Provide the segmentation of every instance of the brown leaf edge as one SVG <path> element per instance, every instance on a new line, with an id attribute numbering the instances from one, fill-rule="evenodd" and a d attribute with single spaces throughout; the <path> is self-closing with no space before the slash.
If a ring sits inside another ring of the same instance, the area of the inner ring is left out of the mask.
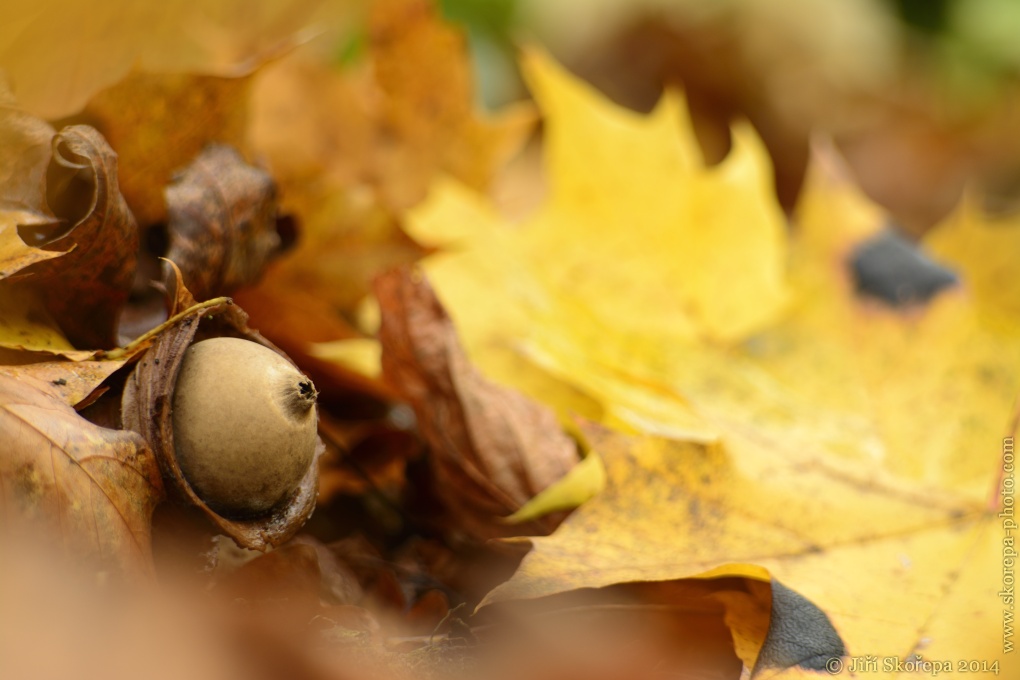
<path id="1" fill-rule="evenodd" d="M 561 428 L 553 411 L 516 391 L 490 382 L 469 362 L 453 322 L 424 275 L 405 266 L 385 272 L 374 279 L 374 291 L 382 312 L 378 337 L 382 347 L 383 378 L 414 409 L 421 433 L 431 452 L 428 459 L 437 491 L 450 521 L 474 540 L 533 534 L 550 534 L 566 515 L 562 513 L 551 514 L 525 524 L 509 524 L 503 519 L 520 509 L 526 502 L 564 476 L 578 461 L 576 444 Z"/>
<path id="2" fill-rule="evenodd" d="M 41 262 L 32 266 L 33 284 L 41 293 L 50 312 L 76 347 L 115 347 L 117 320 L 127 300 L 135 270 L 138 245 L 138 229 L 134 218 L 119 190 L 116 153 L 95 129 L 84 125 L 73 125 L 63 129 L 52 139 L 52 154 L 47 175 L 48 202 L 55 213 L 66 221 L 59 226 L 66 231 L 60 234 L 47 229 L 22 227 L 18 233 L 29 242 L 42 242 L 47 250 L 67 251 L 66 255 L 54 261 Z"/>
<path id="3" fill-rule="evenodd" d="M 191 306 L 171 317 L 174 323 L 162 331 L 140 360 L 127 381 L 121 403 L 123 426 L 141 434 L 156 455 L 169 496 L 178 502 L 198 508 L 215 527 L 244 548 L 264 551 L 281 544 L 293 536 L 310 516 L 315 506 L 318 484 L 318 458 L 325 450 L 320 439 L 314 461 L 292 496 L 266 516 L 248 519 L 232 519 L 219 515 L 199 497 L 184 476 L 175 455 L 172 415 L 173 391 L 186 349 L 194 342 L 213 337 L 234 337 L 258 343 L 286 357 L 284 353 L 258 333 L 247 326 L 247 314 L 227 298 L 220 298 Z M 180 279 L 180 270 L 171 265 L 171 279 L 167 286 L 176 308 L 192 299 Z"/>

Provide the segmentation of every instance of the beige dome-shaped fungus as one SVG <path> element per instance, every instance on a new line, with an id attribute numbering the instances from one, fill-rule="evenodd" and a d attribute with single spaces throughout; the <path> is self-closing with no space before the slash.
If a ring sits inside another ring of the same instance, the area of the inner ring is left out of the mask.
<path id="1" fill-rule="evenodd" d="M 316 392 L 313 383 L 280 354 L 255 342 L 221 336 L 196 343 L 187 348 L 174 390 L 173 405 L 174 448 L 182 473 L 197 495 L 212 508 L 225 516 L 250 517 L 267 513 L 296 490 L 314 459 L 317 442 Z"/>

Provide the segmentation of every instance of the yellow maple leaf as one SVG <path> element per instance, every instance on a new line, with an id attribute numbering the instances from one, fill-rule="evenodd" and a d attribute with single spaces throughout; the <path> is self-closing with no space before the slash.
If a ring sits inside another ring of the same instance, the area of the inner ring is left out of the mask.
<path id="1" fill-rule="evenodd" d="M 989 322 L 1013 324 L 1020 314 L 1020 279 L 1016 275 L 1017 254 L 1020 250 L 1020 220 L 1015 215 L 1007 218 L 989 219 L 981 215 L 976 201 L 968 196 L 954 214 L 936 231 L 926 237 L 926 243 L 933 253 L 953 262 L 963 275 L 978 307 Z"/>
<path id="2" fill-rule="evenodd" d="M 604 103 L 593 89 L 571 78 L 536 52 L 524 61 L 526 77 L 546 118 L 546 165 L 551 178 L 551 197 L 513 239 L 518 256 L 529 263 L 529 273 L 565 302 L 560 312 L 592 315 L 595 320 L 626 328 L 627 332 L 655 335 L 667 342 L 705 337 L 724 342 L 738 339 L 772 319 L 783 305 L 785 254 L 783 217 L 772 199 L 771 176 L 765 149 L 748 125 L 736 129 L 733 153 L 718 167 L 705 169 L 682 102 L 674 95 L 667 96 L 653 114 L 647 118 Z M 428 207 L 416 223 L 412 221 L 412 233 L 425 242 L 439 245 L 449 239 L 431 229 Z M 441 192 L 432 201 L 450 202 Z"/>
<path id="3" fill-rule="evenodd" d="M 541 58 L 532 55 L 526 69 L 547 120 L 551 196 L 532 219 L 514 229 L 450 185 L 442 185 L 412 222 L 412 233 L 425 243 L 446 248 L 424 266 L 482 369 L 566 411 L 556 392 L 537 390 L 529 369 L 505 372 L 507 348 L 526 355 L 548 382 L 565 384 L 599 405 L 602 420 L 634 434 L 608 436 L 594 446 L 607 463 L 607 489 L 569 518 L 555 535 L 536 540 L 518 575 L 491 595 L 493 601 L 629 582 L 729 576 L 778 580 L 809 598 L 829 615 L 851 653 L 907 661 L 912 654 L 950 662 L 999 662 L 1002 674 L 1016 668 L 1003 651 L 1003 520 L 1003 497 L 989 501 L 1000 473 L 1015 398 L 1020 388 L 1020 325 L 1014 315 L 1017 225 L 988 225 L 966 211 L 930 235 L 927 246 L 963 274 L 965 287 L 943 292 L 923 306 L 893 310 L 857 297 L 847 263 L 858 246 L 881 229 L 883 214 L 817 163 L 791 239 L 768 195 L 768 165 L 750 133 L 738 133 L 735 152 L 719 169 L 700 169 L 689 135 L 669 99 L 648 119 L 620 111 Z M 878 676 L 902 675 L 903 667 L 881 663 Z M 737 640 L 750 667 L 758 650 Z"/>

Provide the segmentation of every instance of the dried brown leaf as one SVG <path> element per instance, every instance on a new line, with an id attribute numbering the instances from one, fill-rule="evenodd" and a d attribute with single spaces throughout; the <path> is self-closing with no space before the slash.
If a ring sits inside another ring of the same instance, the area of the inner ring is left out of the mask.
<path id="1" fill-rule="evenodd" d="M 105 380 L 124 364 L 126 360 L 107 360 L 103 361 L 45 361 L 15 365 L 0 365 L 0 374 L 12 377 L 30 377 L 49 384 L 54 394 L 60 397 L 66 405 L 75 406 L 84 400 Z"/>
<path id="2" fill-rule="evenodd" d="M 179 265 L 189 290 L 200 299 L 228 294 L 238 287 L 253 282 L 261 273 L 268 260 L 279 247 L 280 239 L 276 229 L 276 188 L 266 171 L 246 164 L 236 149 L 222 145 L 213 145 L 206 148 L 166 190 L 170 247 L 166 258 Z"/>
<path id="3" fill-rule="evenodd" d="M 369 20 L 370 32 L 369 42 L 376 83 L 383 93 L 380 116 L 381 130 L 401 143 L 378 145 L 377 172 L 390 205 L 407 208 L 421 200 L 437 170 L 445 170 L 472 187 L 482 189 L 487 187 L 495 171 L 513 155 L 530 132 L 535 117 L 530 107 L 511 108 L 492 118 L 476 111 L 471 62 L 465 58 L 466 40 L 460 30 L 440 20 L 436 6 L 431 0 L 375 0 Z"/>
<path id="4" fill-rule="evenodd" d="M 389 418 L 367 423 L 363 421 L 347 422 L 331 418 L 328 413 L 321 413 L 319 424 L 320 434 L 327 443 L 327 452 L 320 461 L 319 504 L 326 504 L 337 495 L 358 496 L 374 492 L 383 494 L 386 498 L 401 498 L 408 485 L 407 462 L 421 456 L 422 444 L 416 434 L 398 426 Z"/>
<path id="5" fill-rule="evenodd" d="M 311 610 L 318 609 L 323 602 L 333 605 L 357 604 L 363 594 L 354 573 L 322 544 L 310 537 L 301 536 L 269 553 L 261 555 L 245 563 L 222 580 L 216 587 L 234 597 L 242 597 L 249 600 L 288 599 Z"/>
<path id="6" fill-rule="evenodd" d="M 59 227 L 60 221 L 52 214 L 47 203 L 47 171 L 51 160 L 54 129 L 44 121 L 23 111 L 0 81 L 0 348 L 27 350 L 67 355 L 75 351 L 42 303 L 39 295 L 27 282 L 17 280 L 27 278 L 19 272 L 34 265 L 66 254 L 57 249 L 43 249 L 40 240 L 28 245 L 21 235 L 45 234 Z M 26 361 L 39 361 L 37 356 Z"/>
<path id="7" fill-rule="evenodd" d="M 78 347 L 109 348 L 117 343 L 116 329 L 119 313 L 126 301 L 134 272 L 138 239 L 136 223 L 119 190 L 117 176 L 117 156 L 100 134 L 92 127 L 76 125 L 65 128 L 53 138 L 53 153 L 47 173 L 47 188 L 50 205 L 63 222 L 58 229 L 46 228 L 22 229 L 23 237 L 50 250 L 71 251 L 56 261 L 38 263 L 31 268 L 33 286 L 41 294 L 50 313 L 57 319 L 68 338 Z"/>
<path id="8" fill-rule="evenodd" d="M 590 591 L 490 613 L 492 620 L 505 624 L 513 621 L 512 634 L 500 625 L 496 630 L 502 634 L 484 636 L 492 650 L 485 656 L 491 671 L 480 675 L 497 680 L 525 677 L 566 679 L 587 678 L 634 680 L 641 679 L 686 678 L 704 680 L 739 680 L 743 664 L 734 651 L 734 639 L 725 623 L 730 609 L 721 602 L 724 596 L 746 604 L 756 604 L 738 579 L 684 583 L 670 592 L 645 588 L 643 583 L 635 588 L 621 587 Z M 751 613 L 759 624 L 767 619 L 767 598 L 764 616 L 746 606 L 740 613 Z"/>
<path id="9" fill-rule="evenodd" d="M 66 546 L 128 572 L 151 572 L 150 522 L 153 509 L 163 499 L 163 488 L 153 454 L 138 434 L 98 427 L 78 416 L 53 384 L 25 375 L 0 374 L 0 470 L 0 511 L 16 519 L 47 521 L 57 528 Z"/>
<path id="10" fill-rule="evenodd" d="M 43 120 L 27 113 L 18 106 L 4 84 L 0 79 L 0 279 L 6 278 L 34 263 L 60 256 L 61 253 L 49 251 L 27 245 L 18 234 L 18 225 L 38 225 L 53 224 L 56 220 L 46 207 L 46 169 L 50 159 L 54 129 Z"/>
<path id="11" fill-rule="evenodd" d="M 375 292 L 383 313 L 379 337 L 383 347 L 383 370 L 386 380 L 413 406 L 431 454 L 430 462 L 440 497 L 446 505 L 450 522 L 478 540 L 551 529 L 555 522 L 550 517 L 539 526 L 505 525 L 499 520 L 520 508 L 529 499 L 564 475 L 578 459 L 575 444 L 564 434 L 552 412 L 512 390 L 490 383 L 471 365 L 459 341 L 454 326 L 429 285 L 424 279 L 405 270 L 388 273 L 376 279 Z"/>

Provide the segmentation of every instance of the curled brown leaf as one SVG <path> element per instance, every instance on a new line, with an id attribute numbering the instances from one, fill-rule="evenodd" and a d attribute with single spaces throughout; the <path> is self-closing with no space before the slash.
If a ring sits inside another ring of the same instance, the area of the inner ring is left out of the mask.
<path id="1" fill-rule="evenodd" d="M 61 256 L 59 252 L 48 251 L 28 245 L 19 236 L 18 229 L 19 225 L 38 225 L 53 224 L 56 220 L 46 207 L 46 169 L 50 159 L 54 130 L 48 123 L 22 110 L 15 102 L 13 97 L 0 79 L 0 185 L 0 279 L 4 279 L 34 263 Z"/>
<path id="2" fill-rule="evenodd" d="M 449 521 L 475 539 L 549 531 L 555 526 L 554 518 L 547 518 L 538 525 L 506 525 L 500 520 L 561 477 L 578 461 L 575 444 L 562 430 L 552 412 L 515 391 L 495 385 L 484 378 L 469 361 L 457 337 L 456 330 L 428 282 L 404 269 L 379 276 L 374 287 L 383 314 L 379 337 L 383 347 L 382 361 L 384 377 L 414 409 L 422 432 L 430 448 L 430 463 L 439 496 L 449 512 Z"/>
<path id="3" fill-rule="evenodd" d="M 60 323 L 69 340 L 78 347 L 107 348 L 115 346 L 118 314 L 126 301 L 134 273 L 138 240 L 136 223 L 118 188 L 117 156 L 100 134 L 92 127 L 76 125 L 65 128 L 53 138 L 53 152 L 47 173 L 48 202 L 62 224 L 21 230 L 22 236 L 30 243 L 50 250 L 71 251 L 59 260 L 35 264 L 31 270 L 35 287 L 44 298 L 47 309 Z"/>
<path id="4" fill-rule="evenodd" d="M 259 276 L 269 259 L 279 247 L 280 239 L 276 229 L 275 184 L 265 171 L 246 164 L 236 149 L 223 145 L 212 145 L 205 149 L 166 190 L 170 247 L 166 257 L 180 266 L 189 289 L 201 300 L 231 292 L 238 287 L 252 282 Z"/>

